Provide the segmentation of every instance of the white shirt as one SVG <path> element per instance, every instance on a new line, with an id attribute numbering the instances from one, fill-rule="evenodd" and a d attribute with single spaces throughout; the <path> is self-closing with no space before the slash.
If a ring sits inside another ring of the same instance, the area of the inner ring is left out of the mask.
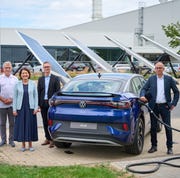
<path id="1" fill-rule="evenodd" d="M 166 103 L 165 93 L 164 90 L 164 77 L 163 75 L 160 79 L 157 75 L 157 90 L 156 103 Z"/>
<path id="2" fill-rule="evenodd" d="M 47 100 L 48 98 L 48 91 L 50 79 L 50 75 L 46 76 L 45 77 L 45 94 L 44 99 Z"/>
<path id="3" fill-rule="evenodd" d="M 16 76 L 13 76 L 11 73 L 10 76 L 5 76 L 7 75 L 3 74 L 1 75 L 0 76 L 0 96 L 2 96 L 4 98 L 13 98 L 13 94 L 15 85 L 16 84 L 18 80 Z M 11 106 L 12 106 L 12 104 L 6 105 L 8 104 L 4 104 L 1 100 L 0 102 L 0 108 L 7 108 Z"/>

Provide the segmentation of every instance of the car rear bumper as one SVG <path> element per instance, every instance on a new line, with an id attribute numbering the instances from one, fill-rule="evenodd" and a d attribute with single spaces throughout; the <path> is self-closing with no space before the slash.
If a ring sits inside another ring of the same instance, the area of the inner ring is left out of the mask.
<path id="1" fill-rule="evenodd" d="M 133 141 L 133 137 L 131 132 L 129 131 L 124 131 L 117 127 L 117 125 L 115 129 L 115 125 L 111 125 L 106 123 L 99 123 L 97 129 L 86 129 L 74 128 L 70 128 L 69 123 L 64 123 L 56 122 L 53 126 L 53 127 L 57 129 L 53 130 L 52 131 L 52 127 L 50 129 L 49 127 L 51 137 L 54 141 L 63 142 L 73 142 L 90 143 L 94 144 L 113 145 L 120 145 L 118 146 L 124 145 L 128 145 L 132 143 Z M 59 124 L 59 127 L 56 127 L 56 124 Z"/>
<path id="2" fill-rule="evenodd" d="M 111 145 L 122 146 L 122 144 L 114 142 L 115 141 L 106 140 L 102 139 L 98 139 L 94 138 L 96 139 L 84 138 L 67 137 L 59 136 L 60 137 L 56 137 L 56 138 L 52 140 L 59 142 L 73 142 L 88 143 L 102 145 Z"/>

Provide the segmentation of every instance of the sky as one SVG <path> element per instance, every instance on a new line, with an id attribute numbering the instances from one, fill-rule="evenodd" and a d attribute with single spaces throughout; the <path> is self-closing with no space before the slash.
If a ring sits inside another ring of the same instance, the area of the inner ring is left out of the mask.
<path id="1" fill-rule="evenodd" d="M 6 0 L 0 0 L 0 28 L 22 28 L 45 29 L 61 29 L 72 26 L 77 25 L 88 22 L 92 21 L 92 0 L 10 0 L 12 1 Z M 159 0 L 102 0 L 102 15 L 104 18 L 107 17 L 138 9 L 139 3 L 143 2 L 145 8 L 152 5 L 159 4 Z"/>

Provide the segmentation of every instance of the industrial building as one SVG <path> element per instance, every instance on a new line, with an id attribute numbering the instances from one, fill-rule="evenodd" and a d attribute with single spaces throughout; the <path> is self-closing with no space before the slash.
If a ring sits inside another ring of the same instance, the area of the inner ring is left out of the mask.
<path id="1" fill-rule="evenodd" d="M 116 61 L 121 54 L 122 50 L 105 38 L 104 35 L 108 35 L 150 60 L 154 60 L 156 56 L 162 53 L 161 50 L 149 43 L 144 41 L 139 35 L 143 34 L 165 46 L 168 47 L 168 42 L 169 40 L 166 36 L 162 28 L 162 24 L 166 26 L 172 23 L 177 23 L 180 19 L 180 15 L 179 11 L 180 7 L 180 0 L 175 0 L 171 1 L 160 1 L 160 3 L 156 5 L 145 7 L 143 3 L 139 3 L 139 7 L 136 10 L 113 16 L 106 18 L 102 18 L 101 14 L 95 10 L 92 18 L 94 19 L 90 22 L 58 30 L 32 29 L 22 29 L 4 28 L 0 28 L 0 48 L 1 66 L 4 61 L 9 60 L 13 63 L 17 62 L 21 62 L 27 58 L 29 51 L 16 32 L 17 31 L 21 32 L 35 39 L 48 50 L 49 53 L 58 61 L 72 61 L 76 54 L 74 51 L 80 52 L 69 40 L 65 38 L 63 34 L 68 34 L 74 37 L 93 50 L 105 60 L 110 62 L 112 61 Z M 98 6 L 99 10 L 102 11 Z"/>

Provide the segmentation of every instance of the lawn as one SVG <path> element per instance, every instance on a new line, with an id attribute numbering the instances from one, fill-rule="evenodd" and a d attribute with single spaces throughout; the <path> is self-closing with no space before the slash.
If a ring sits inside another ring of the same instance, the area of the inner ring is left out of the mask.
<path id="1" fill-rule="evenodd" d="M 3 178 L 133 178 L 135 177 L 131 175 L 126 172 L 122 171 L 113 170 L 107 166 L 101 165 L 91 166 L 75 166 L 59 167 L 61 166 L 55 167 L 47 167 L 29 166 L 9 165 L 0 163 L 0 177 Z"/>

